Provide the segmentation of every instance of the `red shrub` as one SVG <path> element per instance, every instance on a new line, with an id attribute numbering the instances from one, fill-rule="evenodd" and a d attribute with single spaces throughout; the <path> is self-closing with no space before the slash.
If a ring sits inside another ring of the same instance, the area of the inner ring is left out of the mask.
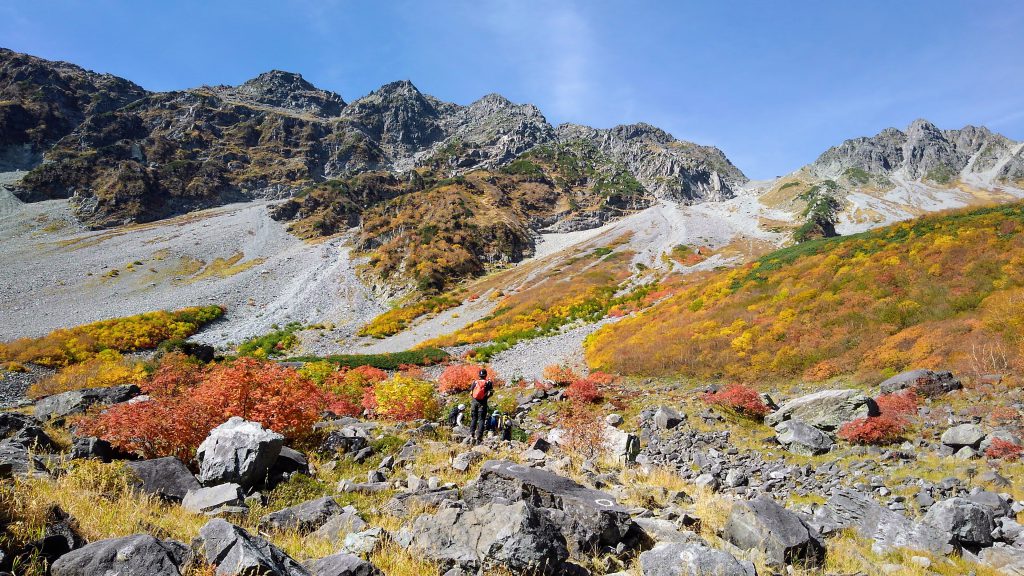
<path id="1" fill-rule="evenodd" d="M 169 352 L 161 358 L 158 368 L 149 380 L 140 383 L 140 388 L 143 393 L 155 398 L 176 396 L 197 385 L 201 381 L 203 374 L 202 366 L 184 354 L 177 352 Z"/>
<path id="2" fill-rule="evenodd" d="M 103 438 L 122 450 L 137 453 L 147 458 L 174 455 L 187 461 L 211 429 L 233 416 L 239 416 L 259 423 L 290 438 L 301 437 L 308 434 L 328 399 L 313 382 L 302 377 L 293 369 L 251 358 L 243 358 L 230 363 L 216 366 L 197 375 L 183 370 L 173 361 L 160 369 L 154 379 L 160 382 L 148 385 L 155 395 L 152 400 L 130 404 L 119 404 L 95 416 L 84 418 L 80 424 L 85 433 Z M 197 384 L 191 384 L 193 378 L 200 378 Z"/>
<path id="3" fill-rule="evenodd" d="M 702 400 L 708 404 L 724 407 L 754 418 L 762 418 L 771 411 L 761 398 L 757 391 L 750 387 L 738 384 L 732 384 L 723 389 L 716 392 L 708 392 L 702 395 Z"/>
<path id="4" fill-rule="evenodd" d="M 853 444 L 876 445 L 888 445 L 900 440 L 906 429 L 906 423 L 898 417 L 883 414 L 878 416 L 857 419 L 843 425 L 838 432 L 839 437 Z"/>
<path id="5" fill-rule="evenodd" d="M 346 372 L 346 377 L 350 380 L 364 386 L 380 382 L 388 378 L 388 373 L 381 369 L 369 365 L 365 365 L 351 369 Z"/>
<path id="6" fill-rule="evenodd" d="M 880 411 L 881 415 L 888 415 L 894 417 L 902 417 L 916 414 L 919 404 L 919 397 L 913 389 L 907 389 L 900 392 L 879 396 L 875 399 Z"/>
<path id="7" fill-rule="evenodd" d="M 457 364 L 447 366 L 438 379 L 438 390 L 442 393 L 449 394 L 468 391 L 471 387 L 473 382 L 479 378 L 479 371 L 482 366 L 470 364 Z M 495 379 L 496 375 L 493 369 L 487 368 L 487 378 Z"/>
<path id="8" fill-rule="evenodd" d="M 601 395 L 595 383 L 588 379 L 580 379 L 571 383 L 565 391 L 564 395 L 572 400 L 583 403 L 592 403 L 600 399 Z"/>
<path id="9" fill-rule="evenodd" d="M 991 443 L 985 452 L 986 457 L 993 459 L 1001 459 L 1009 461 L 1015 461 L 1019 459 L 1024 452 L 1024 448 L 1012 442 L 999 438 L 993 438 Z"/>
<path id="10" fill-rule="evenodd" d="M 553 381 L 556 385 L 568 385 L 581 378 L 575 371 L 568 367 L 563 365 L 549 365 L 543 369 L 542 375 L 545 379 Z"/>
<path id="11" fill-rule="evenodd" d="M 178 397 L 157 398 L 145 402 L 116 404 L 94 418 L 84 418 L 79 424 L 79 433 L 103 438 L 119 449 L 148 459 L 166 456 L 174 456 L 187 463 L 193 458 L 196 449 L 212 429 L 224 421 L 222 416 L 187 395 Z"/>
<path id="12" fill-rule="evenodd" d="M 250 358 L 241 358 L 231 363 L 219 365 L 209 371 L 201 385 L 191 395 L 202 404 L 222 411 L 225 420 L 233 415 L 257 422 L 270 429 L 289 437 L 301 436 L 307 433 L 318 419 L 326 399 L 314 383 L 298 374 L 296 370 L 271 362 L 265 362 Z"/>
<path id="13" fill-rule="evenodd" d="M 568 451 L 578 453 L 586 457 L 594 456 L 604 449 L 604 425 L 600 411 L 595 407 L 579 402 L 571 402 L 561 406 L 558 412 L 557 419 L 558 428 L 564 433 L 560 443 L 561 447 Z"/>

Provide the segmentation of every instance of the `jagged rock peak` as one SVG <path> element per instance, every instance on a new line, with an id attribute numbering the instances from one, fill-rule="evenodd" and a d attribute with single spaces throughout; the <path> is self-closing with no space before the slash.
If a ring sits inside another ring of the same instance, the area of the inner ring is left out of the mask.
<path id="1" fill-rule="evenodd" d="M 341 96 L 333 92 L 319 89 L 303 78 L 301 74 L 278 70 L 271 70 L 245 82 L 236 88 L 229 88 L 225 90 L 237 97 L 257 103 L 285 109 L 303 112 L 323 117 L 331 117 L 339 115 L 345 104 Z"/>

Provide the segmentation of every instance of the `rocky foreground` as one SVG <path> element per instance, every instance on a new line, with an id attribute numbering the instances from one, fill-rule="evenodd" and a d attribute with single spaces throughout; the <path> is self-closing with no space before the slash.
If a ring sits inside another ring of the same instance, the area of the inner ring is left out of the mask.
<path id="1" fill-rule="evenodd" d="M 461 574 L 544 574 L 743 575 L 787 573 L 874 574 L 1024 574 L 1024 526 L 1017 522 L 1024 508 L 1015 467 L 1002 476 L 989 448 L 995 443 L 1021 445 L 1015 421 L 994 427 L 988 420 L 955 414 L 949 407 L 967 392 L 949 372 L 914 371 L 883 382 L 882 393 L 912 389 L 931 400 L 918 411 L 922 422 L 946 421 L 942 430 L 925 424 L 919 437 L 889 448 L 843 446 L 834 433 L 846 423 L 878 413 L 876 402 L 856 389 L 832 389 L 794 397 L 773 408 L 762 426 L 692 400 L 693 394 L 668 385 L 635 414 L 610 413 L 597 425 L 596 445 L 580 450 L 578 431 L 544 425 L 546 411 L 561 400 L 564 390 L 521 393 L 515 421 L 530 437 L 529 442 L 490 440 L 474 448 L 462 442 L 467 430 L 424 423 L 396 425 L 350 418 L 319 423 L 318 442 L 299 451 L 284 445 L 284 436 L 236 416 L 211 431 L 192 463 L 169 457 L 138 461 L 94 437 L 58 438 L 55 425 L 95 407 L 134 400 L 140 392 L 134 385 L 74 391 L 43 398 L 28 413 L 0 412 L 0 476 L 15 496 L 4 522 L 16 523 L 29 495 L 40 496 L 51 485 L 62 491 L 89 469 L 100 478 L 122 469 L 130 496 L 115 496 L 110 479 L 85 484 L 90 507 L 109 508 L 106 515 L 131 514 L 116 507 L 129 502 L 167 516 L 170 525 L 110 538 L 85 538 L 97 529 L 74 515 L 96 512 L 47 508 L 41 537 L 15 548 L 2 543 L 1 567 L 21 574 L 26 565 L 59 576 L 126 574 L 265 574 L 325 576 L 416 573 Z M 191 534 L 190 542 L 171 535 Z"/>

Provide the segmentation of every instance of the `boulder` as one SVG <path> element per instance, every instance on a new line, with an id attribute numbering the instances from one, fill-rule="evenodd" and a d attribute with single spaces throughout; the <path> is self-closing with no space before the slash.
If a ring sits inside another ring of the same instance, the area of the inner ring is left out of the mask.
<path id="1" fill-rule="evenodd" d="M 993 543 L 992 533 L 994 526 L 994 517 L 992 509 L 963 498 L 956 497 L 938 502 L 929 508 L 922 520 L 923 523 L 938 528 L 947 534 L 950 543 L 956 546 L 987 546 Z"/>
<path id="2" fill-rule="evenodd" d="M 942 444 L 949 446 L 957 450 L 964 447 L 978 448 L 981 442 L 986 435 L 979 425 L 975 424 L 961 424 L 948 429 L 942 434 L 941 439 Z"/>
<path id="3" fill-rule="evenodd" d="M 260 518 L 259 523 L 260 530 L 297 530 L 304 533 L 316 530 L 324 525 L 330 518 L 343 512 L 342 507 L 336 503 L 332 497 L 323 497 L 308 501 L 267 514 Z"/>
<path id="4" fill-rule="evenodd" d="M 862 537 L 873 541 L 872 550 L 878 554 L 884 554 L 899 548 L 909 548 L 941 555 L 950 554 L 953 549 L 945 532 L 932 526 L 913 521 L 901 514 L 879 504 L 870 495 L 844 488 L 835 490 L 826 503 L 815 510 L 809 523 L 821 533 L 830 534 L 849 529 L 856 530 Z"/>
<path id="5" fill-rule="evenodd" d="M 180 576 L 183 567 L 189 562 L 191 555 L 189 547 L 182 543 L 172 540 L 158 540 L 147 533 L 97 541 L 63 555 L 52 564 L 50 571 L 51 576 L 109 576 L 113 575 Z"/>
<path id="6" fill-rule="evenodd" d="M 272 574 L 276 576 L 309 576 L 309 572 L 301 565 L 275 546 L 222 519 L 213 519 L 201 528 L 198 536 L 193 544 L 209 565 L 215 565 L 217 576 L 226 576 L 256 574 Z"/>
<path id="7" fill-rule="evenodd" d="M 755 549 L 763 553 L 770 564 L 778 566 L 789 564 L 817 566 L 824 560 L 825 550 L 817 532 L 794 513 L 786 509 L 767 497 L 761 496 L 752 500 L 738 502 L 733 507 L 723 533 L 723 538 L 743 550 Z"/>
<path id="8" fill-rule="evenodd" d="M 179 460 L 172 456 L 154 459 L 128 462 L 127 466 L 139 480 L 138 487 L 144 492 L 153 494 L 172 502 L 181 502 L 190 491 L 197 491 L 202 487 L 186 466 Z"/>
<path id="9" fill-rule="evenodd" d="M 638 527 L 642 530 L 646 540 L 650 543 L 684 543 L 703 542 L 694 532 L 684 532 L 679 530 L 674 522 L 662 519 L 638 517 L 634 519 Z"/>
<path id="10" fill-rule="evenodd" d="M 1009 576 L 1024 576 L 1024 548 L 997 543 L 993 547 L 982 549 L 979 555 L 981 562 L 997 570 L 1002 574 Z"/>
<path id="11" fill-rule="evenodd" d="M 271 470 L 272 474 L 279 474 L 288 475 L 294 473 L 309 475 L 310 472 L 308 460 L 304 454 L 287 446 L 282 446 L 280 453 Z"/>
<path id="12" fill-rule="evenodd" d="M 636 458 L 640 451 L 640 444 L 639 437 L 635 434 L 628 433 L 613 426 L 609 425 L 605 425 L 602 432 L 604 447 L 609 456 L 621 463 L 628 464 L 635 462 Z"/>
<path id="13" fill-rule="evenodd" d="M 362 531 L 369 526 L 353 506 L 345 506 L 341 512 L 332 516 L 321 526 L 314 531 L 314 536 L 320 539 L 341 544 L 347 534 Z"/>
<path id="14" fill-rule="evenodd" d="M 8 440 L 36 450 L 52 450 L 55 446 L 51 438 L 45 433 L 39 420 L 30 415 L 13 412 L 0 412 L 0 440 Z"/>
<path id="15" fill-rule="evenodd" d="M 668 542 L 655 545 L 653 549 L 643 552 L 639 557 L 642 576 L 681 576 L 704 575 L 727 576 L 756 576 L 754 565 L 748 561 L 740 561 L 729 553 L 711 548 L 703 543 L 683 543 Z"/>
<path id="16" fill-rule="evenodd" d="M 369 562 L 364 560 L 353 554 L 337 553 L 323 558 L 306 562 L 305 566 L 312 576 L 383 576 L 383 573 Z"/>
<path id="17" fill-rule="evenodd" d="M 994 492 L 977 489 L 971 492 L 967 497 L 970 501 L 988 508 L 992 511 L 995 519 L 1003 517 L 1009 517 L 1011 514 L 1011 507 L 1008 501 L 998 494 Z"/>
<path id="18" fill-rule="evenodd" d="M 683 416 L 676 410 L 670 407 L 662 406 L 657 409 L 652 418 L 654 425 L 660 429 L 665 430 L 674 428 L 680 424 L 683 420 Z"/>
<path id="19" fill-rule="evenodd" d="M 506 460 L 492 460 L 484 463 L 479 479 L 464 489 L 464 500 L 472 506 L 480 506 L 494 501 L 510 503 L 522 500 L 544 509 L 559 529 L 572 554 L 587 553 L 601 546 L 615 547 L 623 540 L 633 524 L 627 509 L 618 505 L 613 497 L 605 492 L 589 489 L 568 478 L 543 470 L 522 466 Z"/>
<path id="20" fill-rule="evenodd" d="M 452 468 L 460 472 L 465 472 L 475 463 L 486 458 L 482 452 L 475 450 L 470 450 L 459 454 L 452 460 Z"/>
<path id="21" fill-rule="evenodd" d="M 826 453 L 830 451 L 834 443 L 832 438 L 817 428 L 798 420 L 789 420 L 778 424 L 775 428 L 777 441 L 784 446 L 791 452 L 807 456 L 812 456 Z"/>
<path id="22" fill-rule="evenodd" d="M 490 502 L 471 509 L 446 508 L 432 515 L 422 515 L 416 518 L 410 527 L 402 529 L 395 537 L 399 543 L 440 564 L 445 569 L 456 567 L 486 572 L 499 566 L 514 573 L 533 574 L 552 574 L 559 571 L 569 554 L 558 528 L 544 512 L 523 501 L 506 504 Z"/>
<path id="23" fill-rule="evenodd" d="M 182 507 L 192 512 L 199 513 L 215 512 L 219 508 L 226 506 L 240 506 L 243 502 L 243 494 L 240 484 L 228 483 L 210 487 L 206 487 L 188 491 L 182 501 Z"/>
<path id="24" fill-rule="evenodd" d="M 39 472 L 46 473 L 46 468 L 42 460 L 32 454 L 29 448 L 14 439 L 0 440 L 0 479 L 22 474 L 30 474 Z"/>
<path id="25" fill-rule="evenodd" d="M 375 527 L 357 532 L 351 532 L 346 534 L 339 551 L 345 553 L 351 554 L 362 557 L 366 557 L 372 554 L 383 544 L 385 540 L 390 539 L 390 534 L 386 532 L 380 527 Z"/>
<path id="26" fill-rule="evenodd" d="M 925 397 L 935 397 L 962 388 L 961 382 L 953 377 L 952 373 L 948 371 L 922 370 L 907 371 L 892 377 L 882 382 L 880 386 L 881 394 L 890 394 L 907 389 L 913 389 L 919 395 Z"/>
<path id="27" fill-rule="evenodd" d="M 46 512 L 45 524 L 42 536 L 24 546 L 14 555 L 23 558 L 34 558 L 40 561 L 45 561 L 47 565 L 52 565 L 54 561 L 72 551 L 85 545 L 87 541 L 79 534 L 76 520 L 57 505 L 52 505 Z M 0 561 L 0 566 L 4 565 Z"/>
<path id="28" fill-rule="evenodd" d="M 140 393 L 140 389 L 134 385 L 123 385 L 110 387 L 75 390 L 49 396 L 36 402 L 34 412 L 37 419 L 44 422 L 53 419 L 62 419 L 70 415 L 83 413 L 90 407 L 94 405 L 109 405 L 127 401 Z"/>
<path id="29" fill-rule="evenodd" d="M 796 398 L 785 403 L 776 411 L 765 418 L 766 423 L 774 426 L 786 420 L 798 420 L 823 431 L 835 431 L 846 423 L 859 418 L 878 415 L 878 408 L 874 401 L 856 389 L 840 389 L 836 390 L 824 390 Z"/>
<path id="30" fill-rule="evenodd" d="M 336 430 L 330 432 L 322 442 L 321 447 L 325 452 L 341 454 L 354 454 L 367 447 L 369 444 L 366 436 L 356 434 L 354 430 Z"/>
<path id="31" fill-rule="evenodd" d="M 115 450 L 109 442 L 95 437 L 84 437 L 74 436 L 70 456 L 73 459 L 96 459 L 106 463 L 111 462 L 117 454 Z"/>
<path id="32" fill-rule="evenodd" d="M 259 423 L 247 421 L 239 417 L 233 417 L 212 430 L 208 436 L 198 448 L 197 457 L 200 462 L 199 482 L 207 486 L 230 482 L 236 483 L 246 488 L 258 485 L 265 480 L 269 471 L 279 456 L 284 440 L 283 435 L 264 429 Z"/>

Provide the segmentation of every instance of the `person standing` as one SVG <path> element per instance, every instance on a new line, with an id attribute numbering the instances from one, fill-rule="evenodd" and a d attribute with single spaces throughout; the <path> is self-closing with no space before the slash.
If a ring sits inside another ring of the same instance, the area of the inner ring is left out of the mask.
<path id="1" fill-rule="evenodd" d="M 487 373 L 486 369 L 480 369 L 479 374 L 479 379 L 474 381 L 471 390 L 471 417 L 470 436 L 474 443 L 478 444 L 482 442 L 488 419 L 487 408 L 488 400 L 493 392 L 493 382 L 487 378 Z"/>

